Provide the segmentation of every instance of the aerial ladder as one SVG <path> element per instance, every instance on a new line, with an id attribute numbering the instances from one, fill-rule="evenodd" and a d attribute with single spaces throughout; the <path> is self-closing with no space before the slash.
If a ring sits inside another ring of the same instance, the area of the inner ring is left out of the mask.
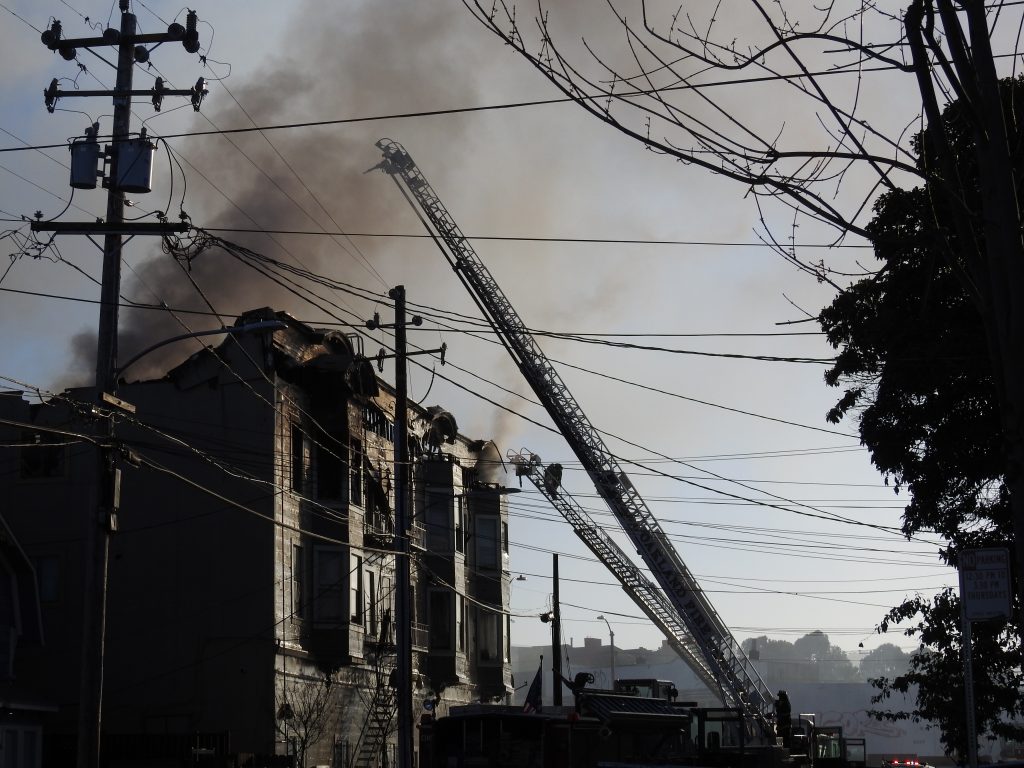
<path id="1" fill-rule="evenodd" d="M 709 690 L 724 698 L 714 670 L 706 664 L 699 646 L 690 635 L 686 625 L 664 594 L 622 550 L 601 526 L 597 524 L 572 496 L 561 487 L 561 466 L 557 464 L 545 466 L 537 455 L 527 451 L 510 452 L 508 456 L 519 477 L 527 477 L 562 515 L 580 539 L 591 551 L 615 576 L 624 590 L 634 602 L 663 633 L 670 645 Z"/>
<path id="2" fill-rule="evenodd" d="M 619 579 L 626 591 L 649 616 L 660 615 L 654 608 L 664 606 L 675 610 L 656 623 L 703 682 L 710 677 L 715 683 L 708 688 L 720 695 L 727 706 L 740 708 L 760 729 L 765 738 L 774 739 L 773 697 L 681 558 L 648 507 L 536 341 L 408 152 L 394 140 L 382 139 L 376 143 L 384 156 L 378 167 L 391 176 L 421 219 L 439 247 L 590 477 L 597 490 L 661 587 L 664 601 L 652 596 L 622 563 L 629 561 L 617 547 L 608 546 L 611 537 L 597 535 L 598 527 L 591 520 L 577 517 L 581 509 L 566 502 L 564 493 L 554 493 L 554 482 L 545 487 L 543 471 L 539 466 L 525 474 L 564 516 L 571 509 L 569 520 L 578 536 Z"/>

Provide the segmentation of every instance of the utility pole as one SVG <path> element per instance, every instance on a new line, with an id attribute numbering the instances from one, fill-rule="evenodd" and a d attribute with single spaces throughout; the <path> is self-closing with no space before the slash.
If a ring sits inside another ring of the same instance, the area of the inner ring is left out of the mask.
<path id="1" fill-rule="evenodd" d="M 405 286 L 397 286 L 388 292 L 395 302 L 396 396 L 394 453 L 396 484 L 395 494 L 396 566 L 396 610 L 400 628 L 397 639 L 397 664 L 399 701 L 398 722 L 398 768 L 412 768 L 413 761 L 411 697 L 412 691 L 411 625 L 410 594 L 409 530 L 407 497 L 409 481 L 407 439 L 407 356 Z"/>
<path id="2" fill-rule="evenodd" d="M 195 88 L 185 91 L 165 89 L 161 78 L 152 92 L 132 90 L 134 64 L 148 62 L 150 51 L 145 45 L 180 40 L 188 53 L 199 51 L 196 13 L 189 12 L 186 26 L 171 24 L 166 33 L 138 35 L 135 16 L 129 12 L 129 0 L 120 0 L 121 29 L 107 29 L 99 38 L 63 39 L 61 23 L 55 20 L 41 35 L 42 42 L 69 62 L 75 58 L 77 49 L 116 45 L 118 50 L 115 91 L 60 91 L 56 77 L 44 92 L 45 105 L 51 113 L 61 97 L 112 96 L 114 108 L 111 142 L 105 154 L 110 163 L 110 175 L 105 181 L 108 191 L 105 221 L 84 223 L 33 221 L 32 231 L 60 234 L 103 235 L 103 258 L 95 378 L 98 402 L 93 407 L 103 420 L 99 435 L 93 519 L 86 525 L 83 584 L 84 589 L 80 671 L 77 758 L 77 768 L 98 768 L 100 762 L 108 573 L 110 535 L 117 531 L 120 485 L 113 415 L 102 415 L 111 408 L 133 411 L 134 407 L 116 398 L 121 256 L 124 234 L 160 234 L 185 231 L 188 225 L 124 223 L 125 191 L 149 192 L 153 148 L 143 132 L 138 143 L 130 140 L 132 95 L 150 95 L 158 111 L 165 95 L 189 95 L 197 112 L 207 89 L 201 77 Z M 77 188 L 93 189 L 102 173 L 99 169 L 98 122 L 87 131 L 87 141 L 72 143 L 72 185 Z"/>
<path id="3" fill-rule="evenodd" d="M 552 702 L 555 707 L 563 705 L 562 685 L 560 610 L 558 557 L 557 553 L 552 553 L 552 576 L 553 580 L 552 603 L 552 610 L 539 615 L 542 622 L 551 624 L 552 670 Z"/>
<path id="4" fill-rule="evenodd" d="M 378 367 L 382 370 L 384 359 L 394 357 L 396 366 L 395 379 L 396 398 L 394 454 L 395 506 L 396 636 L 396 699 L 398 703 L 398 731 L 397 768 L 413 768 L 412 676 L 410 530 L 409 499 L 410 479 L 408 453 L 408 425 L 407 358 L 414 355 L 440 353 L 442 366 L 447 345 L 435 350 L 424 350 L 410 353 L 407 348 L 406 294 L 404 286 L 400 285 L 389 290 L 389 297 L 395 301 L 395 323 L 382 325 L 377 314 L 366 324 L 369 329 L 393 328 L 395 333 L 395 352 L 387 355 L 382 351 L 377 355 Z M 422 317 L 414 316 L 408 322 L 417 326 L 422 323 Z"/>
<path id="5" fill-rule="evenodd" d="M 560 616 L 559 576 L 558 563 L 558 554 L 553 552 L 553 615 L 551 625 L 553 664 L 552 668 L 553 674 L 553 706 L 559 706 L 563 705 L 562 687 L 563 689 L 562 678 Z"/>

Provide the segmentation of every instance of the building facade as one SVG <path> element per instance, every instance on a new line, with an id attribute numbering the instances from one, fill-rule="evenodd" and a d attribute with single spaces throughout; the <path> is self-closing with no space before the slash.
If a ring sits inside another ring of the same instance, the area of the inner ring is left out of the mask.
<path id="1" fill-rule="evenodd" d="M 500 456 L 493 444 L 460 436 L 453 416 L 440 408 L 409 408 L 410 530 L 395 531 L 395 393 L 376 377 L 355 338 L 306 326 L 285 314 L 260 309 L 239 317 L 238 326 L 276 320 L 278 327 L 238 333 L 188 359 L 159 379 L 121 385 L 117 395 L 131 406 L 116 413 L 120 501 L 110 545 L 104 711 L 104 754 L 109 760 L 203 759 L 265 765 L 292 755 L 296 765 L 371 766 L 393 762 L 398 706 L 409 706 L 414 720 L 456 704 L 501 700 L 510 694 L 508 519 Z M 36 570 L 45 644 L 18 652 L 11 689 L 56 706 L 43 720 L 42 765 L 66 763 L 76 725 L 85 527 L 96 518 L 96 420 L 109 410 L 92 389 L 80 389 L 34 404 L 18 392 L 0 394 L 0 430 L 11 449 L 0 452 L 5 519 Z M 398 536 L 409 536 L 412 616 L 395 616 L 395 549 Z M 408 701 L 397 701 L 394 685 L 397 631 L 412 633 L 414 691 Z"/>

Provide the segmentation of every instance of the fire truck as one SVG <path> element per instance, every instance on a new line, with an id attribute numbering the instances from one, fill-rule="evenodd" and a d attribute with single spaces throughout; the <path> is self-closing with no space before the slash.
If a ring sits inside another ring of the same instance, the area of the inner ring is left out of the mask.
<path id="1" fill-rule="evenodd" d="M 407 150 L 389 138 L 376 142 L 383 156 L 377 167 L 390 175 L 411 205 L 574 453 L 648 570 L 642 571 L 562 485 L 559 464 L 544 465 L 540 457 L 526 450 L 509 455 L 518 476 L 527 478 L 564 517 L 578 537 L 607 568 L 643 613 L 663 632 L 669 644 L 724 706 L 719 709 L 687 708 L 662 696 L 658 680 L 640 696 L 624 696 L 622 691 L 579 691 L 571 717 L 554 716 L 553 720 L 524 721 L 492 710 L 467 713 L 434 725 L 436 743 L 459 744 L 470 753 L 488 731 L 503 743 L 505 730 L 529 729 L 533 740 L 508 736 L 510 748 L 532 743 L 546 759 L 556 754 L 564 762 L 541 762 L 536 765 L 589 765 L 592 736 L 617 736 L 638 745 L 631 735 L 635 729 L 653 730 L 658 737 L 647 735 L 683 764 L 699 759 L 704 764 L 736 765 L 744 762 L 754 746 L 762 748 L 757 757 L 765 766 L 783 758 L 776 726 L 775 700 L 599 432 L 589 419 Z M 803 761 L 831 768 L 830 760 L 848 761 L 847 749 L 856 754 L 856 742 L 812 726 L 805 732 L 797 722 L 798 741 L 806 740 Z M 659 702 L 657 711 L 634 711 L 640 701 Z M 535 763 L 484 763 L 479 765 L 519 765 Z M 863 768 L 863 741 L 859 761 L 853 768 Z M 641 757 L 634 746 L 629 762 Z"/>

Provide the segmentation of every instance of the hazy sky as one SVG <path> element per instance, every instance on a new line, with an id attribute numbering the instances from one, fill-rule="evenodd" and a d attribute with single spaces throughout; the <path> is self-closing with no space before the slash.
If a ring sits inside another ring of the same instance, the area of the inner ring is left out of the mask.
<path id="1" fill-rule="evenodd" d="M 135 103 L 135 129 L 145 120 L 151 136 L 225 128 L 381 116 L 376 120 L 239 135 L 172 138 L 158 150 L 154 193 L 133 196 L 140 214 L 164 209 L 175 220 L 181 205 L 198 226 L 353 232 L 351 237 L 226 234 L 255 249 L 377 294 L 404 283 L 411 304 L 476 315 L 462 287 L 429 240 L 362 235 L 421 234 L 420 225 L 389 178 L 364 172 L 380 160 L 373 142 L 384 135 L 405 144 L 466 234 L 480 236 L 680 241 L 675 245 L 474 240 L 475 246 L 526 323 L 536 329 L 584 334 L 641 334 L 613 339 L 677 350 L 825 359 L 832 353 L 811 323 L 779 325 L 813 316 L 833 294 L 758 243 L 758 210 L 734 183 L 656 155 L 567 104 L 396 118 L 383 116 L 553 98 L 559 95 L 537 72 L 473 20 L 458 0 L 321 3 L 220 0 L 197 8 L 206 64 L 172 43 L 152 51 L 153 71 L 138 67 L 135 88 L 150 88 L 157 73 L 179 89 L 207 76 L 210 91 L 199 116 L 172 96 L 157 115 L 145 97 Z M 872 634 L 885 609 L 913 592 L 934 593 L 956 576 L 939 565 L 933 547 L 848 521 L 898 527 L 903 503 L 872 469 L 850 423 L 828 426 L 823 417 L 840 393 L 823 385 L 823 364 L 754 361 L 541 340 L 589 416 L 623 460 L 649 462 L 631 476 L 737 639 L 760 634 L 790 639 L 820 628 L 848 650 L 906 638 Z M 91 378 L 101 253 L 82 237 L 65 237 L 36 259 L 5 238 L 0 301 L 0 375 L 44 390 Z M 8 0 L 0 11 L 1 147 L 64 143 L 96 119 L 110 132 L 110 99 L 66 98 L 48 115 L 40 92 L 57 76 L 63 89 L 111 87 L 114 71 L 97 57 L 80 52 L 85 71 L 45 49 L 36 33 L 58 17 L 69 37 L 90 35 L 84 16 L 107 27 L 108 3 Z M 527 579 L 513 582 L 514 644 L 543 644 L 549 628 L 535 617 L 550 604 L 551 549 L 559 552 L 565 638 L 607 637 L 600 613 L 612 620 L 617 646 L 658 646 L 661 639 L 539 494 L 528 486 L 511 498 L 512 573 Z M 566 466 L 566 478 L 597 517 L 612 524 L 562 439 L 479 398 L 478 394 L 548 425 L 505 353 L 492 342 L 427 321 L 412 339 L 424 348 L 448 343 L 451 366 L 436 369 L 459 386 L 413 368 L 412 397 L 453 411 L 464 434 L 496 439 L 502 451 L 526 448 Z M 193 263 L 193 277 L 224 316 L 268 304 L 314 324 L 392 314 L 389 306 L 315 288 L 335 317 L 264 280 L 221 253 L 208 252 Z M 57 216 L 68 202 L 67 149 L 0 154 L 0 216 Z M 126 246 L 123 294 L 134 301 L 200 308 L 194 288 L 156 242 L 138 239 Z M 124 312 L 123 351 L 182 332 L 181 324 L 162 312 Z M 814 249 L 824 238 L 808 227 L 796 231 L 805 257 L 849 266 L 872 261 L 869 249 Z M 895 125 L 907 125 L 914 113 L 890 114 L 911 84 L 905 77 L 892 87 L 861 96 Z M 142 31 L 162 31 L 182 10 L 165 0 L 133 3 Z M 723 103 L 779 119 L 778 106 L 757 90 L 722 91 Z M 105 192 L 78 191 L 62 220 L 90 220 L 104 212 Z M 731 499 L 718 491 L 778 504 L 792 512 Z M 173 362 L 198 348 L 185 345 L 153 364 Z M 216 319 L 185 316 L 189 328 L 217 326 Z"/>

